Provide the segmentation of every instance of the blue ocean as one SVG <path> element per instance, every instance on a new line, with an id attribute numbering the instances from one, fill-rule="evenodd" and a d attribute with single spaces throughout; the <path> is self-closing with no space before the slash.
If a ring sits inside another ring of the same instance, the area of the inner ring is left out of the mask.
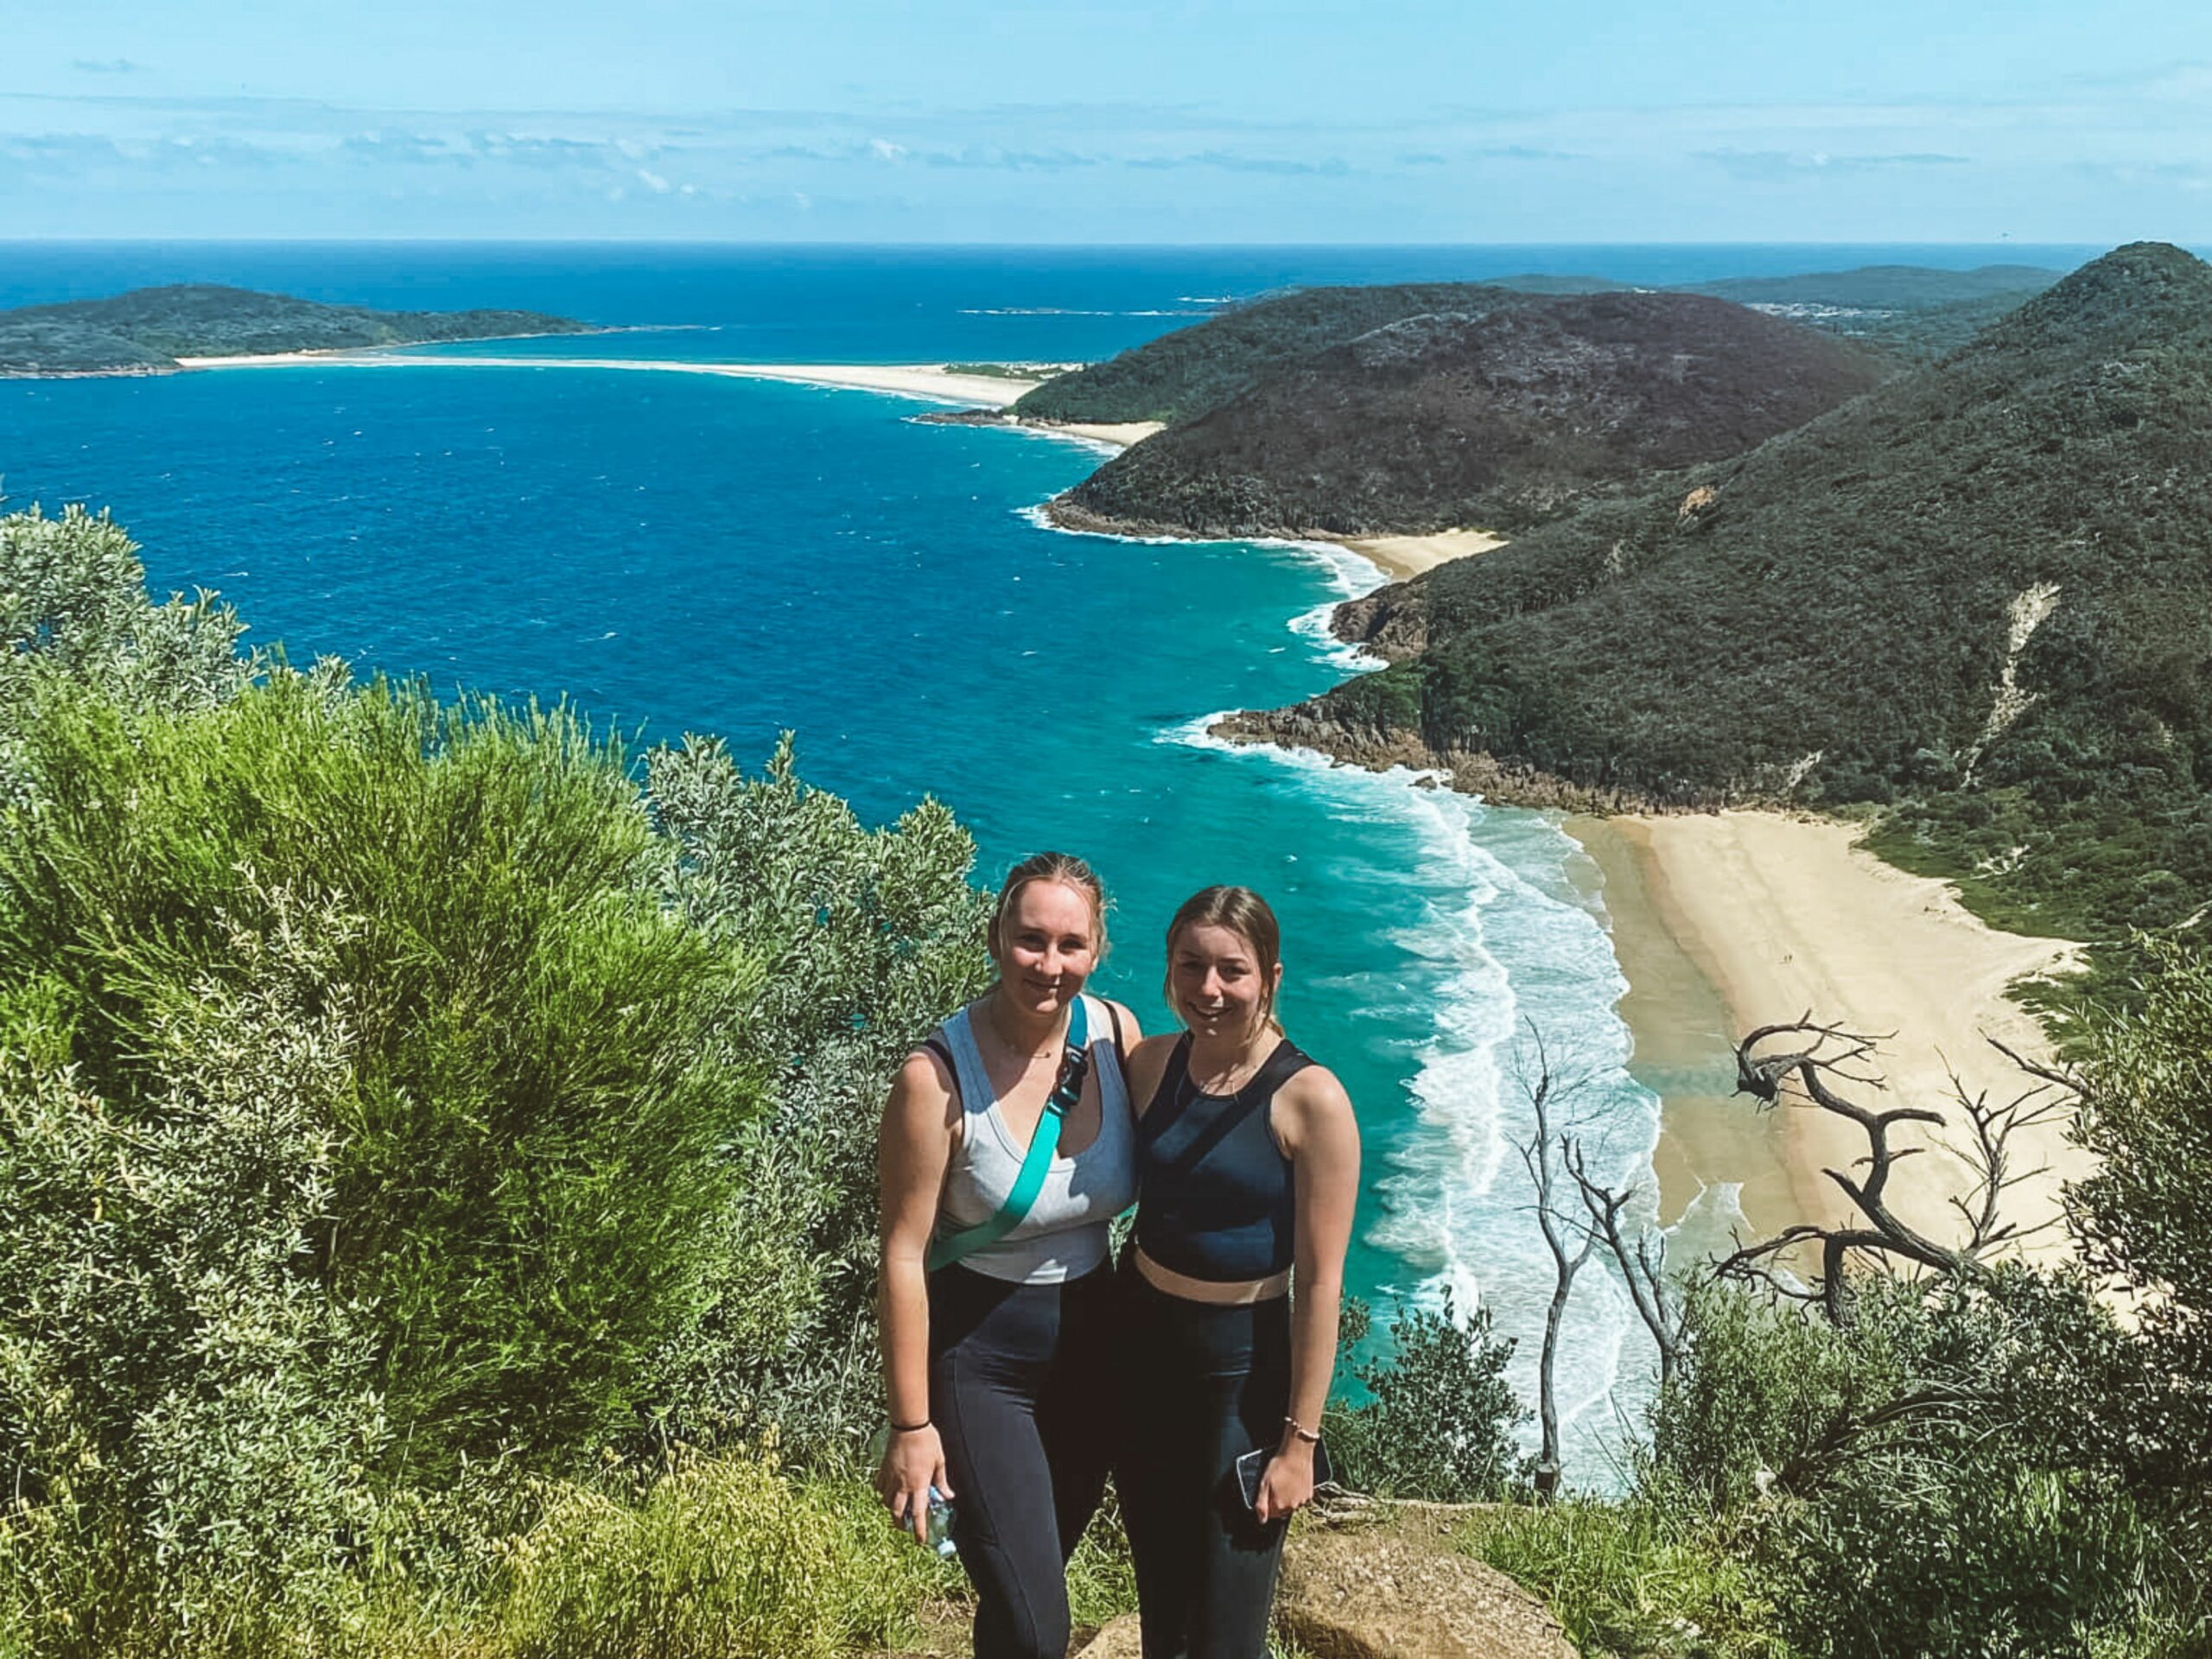
<path id="1" fill-rule="evenodd" d="M 139 379 L 0 383 L 0 483 L 9 507 L 107 506 L 134 535 L 156 589 L 218 589 L 251 624 L 251 641 L 453 687 L 569 700 L 645 742 L 714 732 L 756 761 L 791 729 L 804 777 L 885 822 L 929 794 L 948 802 L 977 836 L 982 881 L 1040 846 L 1081 851 L 1114 889 L 1116 944 L 1102 986 L 1160 1023 L 1161 926 L 1188 891 L 1224 880 L 1260 888 L 1285 921 L 1287 1029 L 1344 1078 L 1362 1117 L 1368 1168 L 1350 1281 L 1386 1315 L 1395 1299 L 1481 1303 L 1520 1344 L 1513 1375 L 1527 1398 L 1550 1274 L 1516 1141 L 1527 1130 L 1525 1049 L 1539 1032 L 1555 1071 L 1579 1078 L 1572 1114 L 1612 1178 L 1648 1179 L 1661 1103 L 1628 1073 L 1630 1042 L 1596 870 L 1553 818 L 1283 752 L 1230 748 L 1205 735 L 1210 715 L 1308 696 L 1360 666 L 1325 632 L 1328 608 L 1380 578 L 1341 550 L 1275 544 L 1133 542 L 1047 529 L 1035 509 L 1099 462 L 1093 446 L 1015 431 L 916 423 L 922 404 L 886 395 L 703 376 L 470 364 L 465 347 L 437 367 L 259 369 Z M 2084 249 L 1745 247 L 1085 250 L 48 244 L 16 245 L 0 270 L 0 306 L 98 296 L 148 283 L 206 280 L 386 307 L 523 307 L 584 317 L 626 333 L 496 346 L 497 353 L 772 362 L 1095 359 L 1201 319 L 1222 302 L 1290 285 L 1573 271 L 1655 283 L 1881 264 L 2079 263 Z M 1643 1398 L 1648 1356 L 1624 1292 L 1595 1270 L 1578 1283 L 1559 1368 L 1571 1445 L 1593 1449 Z"/>

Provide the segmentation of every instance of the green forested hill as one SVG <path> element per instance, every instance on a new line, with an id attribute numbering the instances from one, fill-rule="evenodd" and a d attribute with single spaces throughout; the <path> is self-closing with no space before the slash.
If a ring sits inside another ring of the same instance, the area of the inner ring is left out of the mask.
<path id="1" fill-rule="evenodd" d="M 1843 271 L 1777 277 L 1728 279 L 1694 285 L 1689 290 L 1732 300 L 1866 343 L 1906 364 L 1923 365 L 1967 342 L 1979 331 L 2058 280 L 2063 273 L 2038 267 L 2001 265 L 1958 271 L 1909 266 L 1873 266 Z"/>
<path id="2" fill-rule="evenodd" d="M 1017 414 L 1040 420 L 1103 423 L 1193 420 L 1314 353 L 1342 346 L 1369 331 L 1427 315 L 1477 315 L 1535 296 L 1656 291 L 1600 277 L 1527 274 L 1472 283 L 1314 288 L 1261 298 L 1055 379 L 1020 400 Z M 1821 329 L 1865 340 L 1911 361 L 1964 342 L 1974 330 L 2058 278 L 2058 272 L 2028 266 L 1992 266 L 1963 272 L 1910 266 L 1881 266 L 1770 278 L 1733 278 L 1685 286 L 1679 290 L 1751 304 Z"/>
<path id="3" fill-rule="evenodd" d="M 1046 383 L 1014 404 L 1015 414 L 1039 420 L 1098 423 L 1189 421 L 1215 408 L 1273 371 L 1376 328 L 1432 313 L 1475 315 L 1523 298 L 1492 283 L 1422 283 L 1307 289 L 1258 300 Z"/>
<path id="4" fill-rule="evenodd" d="M 1746 800 L 1897 804 L 1884 835 L 1892 854 L 1964 874 L 1970 895 L 2024 925 L 2100 936 L 2183 921 L 2212 893 L 2212 817 L 2202 783 L 2212 764 L 2212 269 L 2177 248 L 2142 243 L 2106 255 L 2018 308 L 1962 350 L 1732 461 L 1679 473 L 1351 607 L 1349 626 L 1413 657 L 1302 711 L 1350 742 L 1395 733 L 1439 751 L 1489 753 L 1512 769 L 1641 801 L 1704 804 Z"/>
<path id="5" fill-rule="evenodd" d="M 181 357 L 263 354 L 537 334 L 588 333 L 591 324 L 528 311 L 480 309 L 449 313 L 384 311 L 320 302 L 218 285 L 188 284 L 137 289 L 111 298 L 0 310 L 0 374 L 144 372 L 174 369 Z"/>
<path id="6" fill-rule="evenodd" d="M 1062 499 L 1070 522 L 1100 522 L 1202 535 L 1416 532 L 1456 526 L 1517 529 L 1555 517 L 1588 487 L 1646 471 L 1739 453 L 1875 385 L 1886 370 L 1863 349 L 1726 302 L 1694 296 L 1616 293 L 1540 298 L 1482 314 L 1429 314 L 1388 325 L 1280 370 L 1220 407 L 1126 450 Z"/>
<path id="7" fill-rule="evenodd" d="M 1993 265 L 1962 270 L 1901 265 L 1878 265 L 1843 270 L 1768 277 L 1737 277 L 1685 285 L 1684 289 L 1749 304 L 1801 305 L 1888 309 L 1926 308 L 2003 296 L 2018 302 L 2060 281 L 2063 272 L 2037 266 Z"/>

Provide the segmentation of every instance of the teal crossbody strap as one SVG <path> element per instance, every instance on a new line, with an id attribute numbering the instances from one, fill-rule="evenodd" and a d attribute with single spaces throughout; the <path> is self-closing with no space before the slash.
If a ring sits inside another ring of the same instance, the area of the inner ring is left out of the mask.
<path id="1" fill-rule="evenodd" d="M 1079 995 L 1071 1007 L 1060 1071 L 1006 1200 L 994 1215 L 978 1224 L 933 1239 L 925 1257 L 925 1268 L 931 1271 L 957 1262 L 1004 1237 L 1024 1220 L 1040 1192 L 1057 1152 L 1063 1121 L 1079 1100 L 1090 1061 L 1085 1000 Z"/>

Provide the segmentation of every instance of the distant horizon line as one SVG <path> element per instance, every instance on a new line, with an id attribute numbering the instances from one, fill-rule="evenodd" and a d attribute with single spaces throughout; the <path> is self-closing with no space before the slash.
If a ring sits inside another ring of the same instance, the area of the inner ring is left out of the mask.
<path id="1" fill-rule="evenodd" d="M 721 238 L 677 238 L 645 237 L 385 235 L 347 236 L 244 233 L 222 235 L 0 236 L 0 247 L 107 245 L 214 246 L 219 245 L 424 245 L 545 247 L 582 246 L 792 249 L 881 249 L 924 251 L 1224 251 L 1511 250 L 1516 249 L 1951 248 L 2044 250 L 2110 249 L 2127 242 L 1892 238 L 1834 241 L 1789 238 L 1644 240 L 1633 239 L 1354 241 L 926 241 Z M 2190 250 L 2211 244 L 2145 235 L 2130 240 L 2163 242 Z"/>

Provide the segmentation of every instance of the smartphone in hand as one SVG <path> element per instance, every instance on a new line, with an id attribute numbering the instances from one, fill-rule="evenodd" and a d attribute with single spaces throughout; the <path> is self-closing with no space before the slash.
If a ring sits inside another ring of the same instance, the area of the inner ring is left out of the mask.
<path id="1" fill-rule="evenodd" d="M 1266 1465 L 1274 1454 L 1275 1447 L 1259 1447 L 1239 1457 L 1235 1466 L 1239 1490 L 1247 1510 L 1255 1510 L 1261 1482 Z M 1325 1443 L 1315 1443 L 1313 1478 L 1316 1489 L 1333 1482 L 1333 1473 Z"/>

